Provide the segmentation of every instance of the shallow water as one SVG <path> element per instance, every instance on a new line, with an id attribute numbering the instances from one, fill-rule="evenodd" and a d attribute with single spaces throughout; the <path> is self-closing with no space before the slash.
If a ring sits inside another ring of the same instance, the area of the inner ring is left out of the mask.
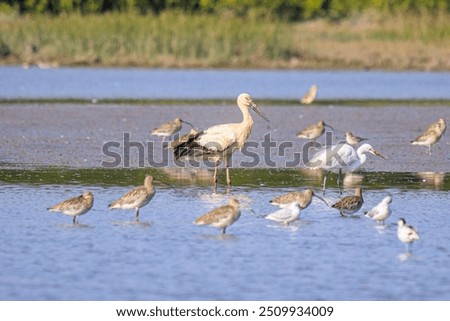
<path id="1" fill-rule="evenodd" d="M 45 98 L 130 99 L 230 99 L 242 92 L 250 92 L 255 98 L 286 99 L 299 99 L 313 83 L 319 86 L 318 99 L 450 99 L 450 73 L 428 72 L 349 71 L 283 70 L 266 70 L 168 69 L 110 68 L 68 68 L 46 69 L 33 68 L 27 69 L 17 66 L 0 66 L 0 99 L 31 98 Z"/>
<path id="2" fill-rule="evenodd" d="M 358 173 L 364 177 L 356 183 L 366 189 L 363 210 L 368 210 L 389 193 L 393 196 L 392 215 L 383 229 L 365 217 L 341 218 L 337 211 L 316 200 L 301 215 L 301 220 L 288 228 L 266 220 L 261 216 L 277 209 L 268 203 L 270 199 L 286 192 L 311 186 L 318 191 L 321 183 L 306 178 L 300 181 L 291 171 L 275 170 L 246 170 L 247 177 L 225 196 L 221 185 L 218 194 L 211 194 L 211 188 L 197 180 L 178 182 L 159 172 L 151 172 L 160 179 L 171 183 L 176 189 L 157 184 L 155 197 L 141 212 L 141 224 L 133 224 L 133 211 L 107 210 L 107 204 L 141 181 L 144 170 L 112 170 L 86 173 L 78 170 L 49 168 L 29 170 L 2 170 L 0 174 L 0 241 L 1 245 L 0 300 L 450 300 L 450 286 L 448 268 L 450 261 L 448 216 L 450 207 L 449 174 L 442 174 L 437 182 L 431 173 L 425 178 L 413 173 L 398 173 L 392 178 L 389 173 Z M 192 222 L 198 216 L 215 207 L 226 203 L 230 196 L 238 198 L 243 205 L 241 218 L 221 237 L 215 228 L 194 226 Z M 80 225 L 72 226 L 70 217 L 48 212 L 46 208 L 64 199 L 80 194 L 85 190 L 93 191 L 95 198 L 93 209 L 79 219 Z M 418 228 L 421 238 L 413 247 L 413 254 L 408 256 L 396 235 L 396 220 L 401 217 Z M 331 185 L 326 194 L 327 203 L 331 203 L 339 198 L 339 191 Z M 347 185 L 343 195 L 351 195 L 353 186 Z"/>

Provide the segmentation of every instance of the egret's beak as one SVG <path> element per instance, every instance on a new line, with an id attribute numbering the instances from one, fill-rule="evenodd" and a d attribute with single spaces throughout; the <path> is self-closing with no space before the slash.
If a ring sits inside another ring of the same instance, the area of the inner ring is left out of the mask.
<path id="1" fill-rule="evenodd" d="M 334 128 L 324 123 L 324 127 L 325 126 L 329 128 L 334 131 Z"/>
<path id="2" fill-rule="evenodd" d="M 187 124 L 193 128 L 195 129 L 193 125 L 190 123 L 186 121 L 182 120 L 182 123 L 186 123 Z"/>
<path id="3" fill-rule="evenodd" d="M 270 122 L 270 121 L 262 112 L 257 106 L 255 103 L 251 102 L 250 103 L 250 108 L 254 111 L 261 117 L 268 122 Z"/>
<path id="4" fill-rule="evenodd" d="M 380 157 L 384 159 L 387 159 L 385 157 L 375 150 L 373 149 L 371 149 L 371 152 L 375 155 Z"/>
<path id="5" fill-rule="evenodd" d="M 327 206 L 329 206 L 327 202 L 322 198 L 315 194 L 313 194 L 313 196 L 319 199 L 324 202 Z"/>

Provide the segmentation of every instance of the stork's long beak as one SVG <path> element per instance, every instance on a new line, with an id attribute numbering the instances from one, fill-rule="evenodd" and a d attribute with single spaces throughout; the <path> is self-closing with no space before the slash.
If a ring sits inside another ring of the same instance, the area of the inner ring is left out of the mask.
<path id="1" fill-rule="evenodd" d="M 327 206 L 329 206 L 327 202 L 322 198 L 315 194 L 313 194 L 313 196 L 319 199 L 324 202 Z"/>
<path id="2" fill-rule="evenodd" d="M 250 108 L 254 111 L 261 117 L 268 122 L 270 122 L 270 121 L 262 112 L 257 106 L 255 103 L 251 102 L 250 104 Z"/>
<path id="3" fill-rule="evenodd" d="M 384 159 L 387 159 L 385 157 L 375 150 L 373 149 L 371 149 L 371 152 L 375 155 L 380 157 Z"/>

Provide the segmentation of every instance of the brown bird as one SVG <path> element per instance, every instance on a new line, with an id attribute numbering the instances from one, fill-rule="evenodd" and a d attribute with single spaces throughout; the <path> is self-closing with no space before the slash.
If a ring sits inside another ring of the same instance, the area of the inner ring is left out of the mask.
<path id="1" fill-rule="evenodd" d="M 301 103 L 304 104 L 310 104 L 315 100 L 318 90 L 318 89 L 317 85 L 312 85 L 309 90 L 300 100 Z"/>
<path id="2" fill-rule="evenodd" d="M 174 135 L 180 131 L 182 127 L 182 123 L 185 123 L 189 125 L 193 128 L 195 127 L 190 123 L 179 118 L 175 118 L 173 121 L 167 122 L 162 124 L 156 128 L 153 129 L 150 133 L 151 135 L 167 137 L 170 137 Z"/>
<path id="3" fill-rule="evenodd" d="M 73 216 L 73 224 L 77 224 L 77 217 L 86 213 L 92 208 L 94 199 L 92 192 L 84 192 L 83 194 L 77 197 L 72 198 L 68 199 L 47 209 L 53 212 L 60 212 L 64 214 L 64 215 Z"/>
<path id="4" fill-rule="evenodd" d="M 432 124 L 419 136 L 414 140 L 410 142 L 413 145 L 428 146 L 429 152 L 430 157 L 431 155 L 431 145 L 437 144 L 446 130 L 446 123 L 444 119 L 440 118 L 438 121 Z"/>
<path id="5" fill-rule="evenodd" d="M 323 120 L 321 120 L 315 124 L 309 126 L 302 130 L 297 133 L 297 137 L 299 138 L 310 139 L 315 142 L 315 140 L 321 136 L 325 131 L 325 127 L 329 127 L 330 129 L 334 130 L 331 126 L 327 125 Z"/>
<path id="6" fill-rule="evenodd" d="M 234 198 L 229 200 L 229 204 L 215 209 L 211 211 L 196 219 L 194 222 L 195 225 L 210 225 L 217 228 L 221 228 L 222 234 L 226 234 L 226 228 L 228 227 L 238 220 L 241 214 L 238 200 Z"/>
<path id="7" fill-rule="evenodd" d="M 139 210 L 150 202 L 154 195 L 155 191 L 153 185 L 153 177 L 148 174 L 145 178 L 143 186 L 136 187 L 125 194 L 122 197 L 108 205 L 109 209 L 135 209 L 135 219 L 137 223 L 139 220 Z"/>
<path id="8" fill-rule="evenodd" d="M 289 206 L 292 202 L 296 202 L 302 210 L 307 208 L 310 204 L 313 196 L 321 200 L 328 205 L 325 200 L 315 194 L 312 189 L 307 189 L 303 191 L 298 191 L 290 192 L 286 194 L 279 196 L 270 201 L 271 204 L 279 206 L 281 208 L 285 208 Z"/>
<path id="9" fill-rule="evenodd" d="M 355 195 L 351 196 L 348 196 L 344 197 L 334 204 L 333 203 L 332 207 L 338 209 L 339 211 L 342 216 L 351 215 L 359 211 L 363 205 L 364 201 L 362 194 L 362 188 L 356 188 L 355 191 Z"/>

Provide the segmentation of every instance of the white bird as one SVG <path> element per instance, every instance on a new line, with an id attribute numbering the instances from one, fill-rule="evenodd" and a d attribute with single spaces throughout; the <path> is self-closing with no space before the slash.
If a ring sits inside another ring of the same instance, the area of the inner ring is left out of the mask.
<path id="1" fill-rule="evenodd" d="M 315 100 L 318 90 L 318 89 L 317 85 L 312 85 L 308 91 L 300 100 L 301 103 L 304 104 L 310 104 Z"/>
<path id="2" fill-rule="evenodd" d="M 365 216 L 374 220 L 378 222 L 382 222 L 384 226 L 385 224 L 385 220 L 390 216 L 392 212 L 389 206 L 390 203 L 392 203 L 392 195 L 391 197 L 390 195 L 385 197 L 382 201 L 369 211 L 365 213 Z"/>
<path id="3" fill-rule="evenodd" d="M 323 169 L 328 172 L 324 175 L 323 188 L 323 193 L 325 193 L 326 182 L 329 171 L 338 171 L 338 180 L 337 182 L 340 189 L 340 178 L 342 171 L 347 172 L 351 172 L 359 168 L 365 163 L 367 158 L 365 154 L 367 152 L 371 153 L 384 159 L 384 158 L 380 153 L 373 149 L 371 145 L 367 144 L 362 144 L 356 151 L 351 145 L 344 143 L 340 143 L 337 145 L 326 146 L 322 148 L 315 154 L 311 158 L 306 165 L 309 169 Z"/>
<path id="4" fill-rule="evenodd" d="M 411 247 L 413 242 L 420 239 L 418 232 L 416 230 L 413 226 L 407 224 L 405 220 L 405 219 L 402 218 L 398 220 L 398 222 L 397 235 L 400 241 L 404 243 L 406 246 L 407 252 L 411 252 Z"/>
<path id="5" fill-rule="evenodd" d="M 206 159 L 214 161 L 214 191 L 216 191 L 217 185 L 217 173 L 219 162 L 222 159 L 226 168 L 227 186 L 231 187 L 231 181 L 229 171 L 229 161 L 234 151 L 242 148 L 249 136 L 253 127 L 253 119 L 249 111 L 249 108 L 253 110 L 264 119 L 269 122 L 269 121 L 253 101 L 249 94 L 243 93 L 237 97 L 237 104 L 243 115 L 243 120 L 239 123 L 232 123 L 216 125 L 209 128 L 198 133 L 192 134 L 188 136 L 186 142 L 181 142 L 174 147 L 174 156 L 175 160 L 192 158 L 197 159 Z"/>
<path id="6" fill-rule="evenodd" d="M 125 194 L 122 197 L 108 205 L 109 209 L 135 209 L 135 221 L 138 222 L 139 220 L 139 211 L 143 206 L 147 205 L 154 196 L 155 192 L 153 185 L 153 176 L 147 175 L 144 181 L 144 185 L 136 187 Z"/>
<path id="7" fill-rule="evenodd" d="M 431 146 L 435 144 L 439 141 L 446 130 L 446 123 L 444 119 L 440 118 L 438 121 L 432 124 L 419 136 L 414 140 L 410 142 L 413 145 L 428 146 L 429 154 L 431 157 Z"/>
<path id="8" fill-rule="evenodd" d="M 266 219 L 271 220 L 282 223 L 282 224 L 287 225 L 299 219 L 301 211 L 299 204 L 296 202 L 292 202 L 289 206 L 269 214 L 265 216 Z"/>
<path id="9" fill-rule="evenodd" d="M 73 224 L 77 224 L 77 217 L 86 213 L 92 208 L 94 199 L 92 192 L 84 192 L 82 195 L 68 199 L 53 206 L 47 209 L 48 210 L 54 212 L 60 212 L 64 214 L 64 215 L 73 216 Z"/>
<path id="10" fill-rule="evenodd" d="M 361 142 L 367 140 L 367 138 L 363 138 L 358 136 L 356 136 L 351 132 L 346 132 L 345 135 L 346 143 L 350 145 L 356 146 L 357 145 Z"/>
<path id="11" fill-rule="evenodd" d="M 228 227 L 238 220 L 241 214 L 239 201 L 237 199 L 231 198 L 228 205 L 222 206 L 211 211 L 203 215 L 195 220 L 194 223 L 196 225 L 208 225 L 222 229 L 221 230 L 222 234 L 226 234 L 226 228 Z"/>

